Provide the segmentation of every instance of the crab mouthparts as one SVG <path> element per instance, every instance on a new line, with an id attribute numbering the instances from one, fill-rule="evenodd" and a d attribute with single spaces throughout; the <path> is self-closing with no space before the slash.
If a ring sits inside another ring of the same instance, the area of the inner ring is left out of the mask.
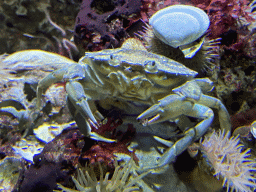
<path id="1" fill-rule="evenodd" d="M 160 114 L 158 114 L 154 116 L 150 119 L 148 118 L 142 120 L 142 124 L 143 126 L 147 126 L 154 123 L 156 121 L 160 118 Z"/>

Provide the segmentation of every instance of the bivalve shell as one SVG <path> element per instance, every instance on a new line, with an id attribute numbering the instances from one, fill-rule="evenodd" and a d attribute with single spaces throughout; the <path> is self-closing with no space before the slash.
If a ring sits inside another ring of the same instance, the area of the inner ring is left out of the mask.
<path id="1" fill-rule="evenodd" d="M 251 126 L 251 132 L 255 139 L 256 137 L 256 121 L 254 121 Z"/>
<path id="2" fill-rule="evenodd" d="M 205 34 L 210 24 L 209 16 L 202 10 L 196 7 L 187 5 L 173 5 L 162 9 L 157 12 L 150 18 L 149 23 L 152 26 L 155 36 L 165 43 L 175 48 L 176 48 L 182 45 L 186 45 L 193 42 Z"/>

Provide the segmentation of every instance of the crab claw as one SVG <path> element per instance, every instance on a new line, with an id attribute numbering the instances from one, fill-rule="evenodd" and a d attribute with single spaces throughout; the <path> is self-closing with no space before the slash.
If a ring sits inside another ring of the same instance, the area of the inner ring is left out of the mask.
<path id="1" fill-rule="evenodd" d="M 99 141 L 110 143 L 117 142 L 117 140 L 107 138 L 100 135 L 95 132 L 91 132 L 90 134 L 90 138 L 94 140 Z"/>
<path id="2" fill-rule="evenodd" d="M 152 106 L 148 109 L 142 113 L 137 117 L 137 120 L 141 120 L 146 123 L 143 124 L 146 125 L 158 123 L 169 120 L 174 120 L 184 111 L 184 107 L 186 107 L 186 104 L 190 104 L 187 102 L 183 102 L 183 101 L 185 97 L 184 97 L 175 94 L 169 95 L 162 99 L 157 102 L 159 103 Z"/>
<path id="3" fill-rule="evenodd" d="M 146 119 L 150 117 L 155 116 L 149 120 L 146 121 L 146 123 L 143 123 L 146 125 L 151 124 L 155 121 L 160 118 L 160 117 L 159 113 L 163 113 L 164 112 L 163 108 L 160 108 L 162 107 L 158 105 L 154 105 L 148 109 L 138 116 L 137 119 L 138 120 Z"/>
<path id="4" fill-rule="evenodd" d="M 80 112 L 84 117 L 88 118 L 96 125 L 98 125 L 98 123 L 91 110 L 87 100 L 89 98 L 86 95 L 82 86 L 79 82 L 73 81 L 71 81 L 66 84 L 66 89 L 69 98 L 74 105 L 78 111 L 76 112 Z"/>

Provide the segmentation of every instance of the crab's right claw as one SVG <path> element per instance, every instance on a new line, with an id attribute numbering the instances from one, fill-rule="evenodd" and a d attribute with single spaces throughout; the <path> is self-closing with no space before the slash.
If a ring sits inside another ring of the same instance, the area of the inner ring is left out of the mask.
<path id="1" fill-rule="evenodd" d="M 88 97 L 86 95 L 82 85 L 79 82 L 75 81 L 71 81 L 66 84 L 66 89 L 68 96 L 68 97 L 72 103 L 75 107 L 77 111 L 77 112 L 81 113 L 85 118 L 89 118 L 90 121 L 97 126 L 98 126 L 98 123 L 91 110 L 89 105 L 87 101 Z"/>

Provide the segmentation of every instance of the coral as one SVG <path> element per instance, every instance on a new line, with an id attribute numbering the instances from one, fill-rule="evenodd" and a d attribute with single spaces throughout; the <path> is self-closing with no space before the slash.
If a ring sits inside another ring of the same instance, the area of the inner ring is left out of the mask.
<path id="1" fill-rule="evenodd" d="M 142 19 L 144 22 L 148 22 L 148 18 L 149 18 L 157 11 L 166 7 L 170 5 L 180 4 L 179 1 L 175 0 L 146 0 L 142 0 L 141 12 L 140 12 Z"/>
<path id="2" fill-rule="evenodd" d="M 56 52 L 61 55 L 65 56 L 73 60 L 73 59 L 77 61 L 79 58 L 79 51 L 75 44 L 71 41 L 66 38 L 67 36 L 67 35 L 66 31 L 59 26 L 59 25 L 54 22 L 53 22 L 47 9 L 44 10 L 47 19 L 49 22 L 54 28 L 58 30 L 62 37 L 61 38 L 55 37 L 57 36 L 52 36 L 52 37 L 57 43 L 57 50 Z"/>
<path id="3" fill-rule="evenodd" d="M 230 28 L 237 27 L 238 27 L 239 18 L 240 20 L 242 17 L 248 22 L 250 22 L 254 20 L 251 16 L 246 10 L 249 8 L 248 5 L 249 1 L 247 0 L 240 0 L 236 1 L 232 0 L 191 0 L 190 2 L 194 5 L 206 11 L 207 11 L 208 14 L 210 18 L 211 23 L 210 30 L 210 37 L 213 38 L 217 38 L 223 33 L 227 32 Z"/>
<path id="4" fill-rule="evenodd" d="M 104 121 L 99 125 L 101 126 L 97 127 L 92 126 L 92 131 L 96 132 L 101 135 L 106 134 L 106 132 L 111 132 L 112 135 L 114 130 L 115 131 L 118 126 L 122 124 L 122 120 L 119 118 L 116 119 L 112 117 L 104 119 Z"/>
<path id="5" fill-rule="evenodd" d="M 45 145 L 44 149 L 43 150 L 40 154 L 34 156 L 34 162 L 40 162 L 40 159 L 47 162 L 53 163 L 57 163 L 65 161 L 65 162 L 70 163 L 74 166 L 76 166 L 78 162 L 78 159 L 85 142 L 84 143 L 84 138 L 78 130 L 79 129 L 73 128 L 65 129 L 61 134 L 56 136 L 54 140 Z"/>
<path id="6" fill-rule="evenodd" d="M 74 120 L 73 122 L 61 124 L 53 124 L 45 123 L 42 125 L 34 129 L 33 130 L 34 135 L 41 141 L 43 142 L 48 143 L 53 140 L 56 136 L 60 134 L 64 129 L 72 127 L 72 125 L 76 125 L 75 124 Z"/>
<path id="7" fill-rule="evenodd" d="M 256 187 L 256 178 L 252 174 L 256 169 L 254 160 L 249 158 L 250 154 L 250 149 L 243 150 L 243 145 L 239 144 L 240 140 L 238 136 L 229 138 L 229 133 L 222 132 L 220 131 L 219 133 L 213 132 L 210 136 L 206 136 L 201 144 L 201 149 L 210 164 L 214 169 L 215 173 L 213 174 L 219 179 L 221 176 L 224 180 L 222 185 L 225 186 L 232 191 L 236 190 L 238 192 L 248 192 L 252 191 L 251 189 Z"/>
<path id="8" fill-rule="evenodd" d="M 253 25 L 255 18 L 252 11 L 250 14 L 249 0 L 237 0 L 239 1 L 231 0 L 193 0 L 189 1 L 175 0 L 166 0 L 162 1 L 144 0 L 142 3 L 141 14 L 143 21 L 147 22 L 149 17 L 150 17 L 157 11 L 171 5 L 180 4 L 192 5 L 202 9 L 207 13 L 210 19 L 211 24 L 208 31 L 207 38 L 214 39 L 222 37 L 222 42 L 223 48 L 231 53 L 236 57 L 240 58 L 244 56 L 251 57 L 255 56 L 255 32 L 248 26 Z M 232 41 L 226 40 L 231 38 L 230 32 L 236 32 L 237 35 Z"/>
<path id="9" fill-rule="evenodd" d="M 11 131 L 9 130 L 7 134 L 3 134 L 1 131 L 0 148 L 0 159 L 1 159 L 7 156 L 14 156 L 14 150 L 12 148 L 15 144 L 17 142 L 21 140 L 21 134 L 16 132 L 16 131 L 11 130 Z"/>
<path id="10" fill-rule="evenodd" d="M 115 153 L 125 154 L 130 155 L 133 153 L 129 151 L 127 147 L 127 143 L 129 143 L 134 136 L 135 132 L 133 127 L 132 126 L 128 126 L 128 130 L 124 133 L 118 135 L 116 136 L 120 138 L 117 142 L 113 143 L 98 142 L 98 143 L 92 146 L 87 150 L 81 154 L 81 160 L 89 162 L 90 164 L 94 164 L 97 162 L 104 162 L 109 166 L 113 166 L 115 159 Z M 138 160 L 135 154 L 133 158 L 137 161 Z M 110 128 L 114 128 L 113 127 L 109 125 Z"/>
<path id="11" fill-rule="evenodd" d="M 53 191 L 53 190 L 56 186 L 57 181 L 66 183 L 70 179 L 69 174 L 72 173 L 71 169 L 73 168 L 68 165 L 63 164 L 47 163 L 44 162 L 39 165 L 32 165 L 28 167 L 24 168 L 23 172 L 20 176 L 19 180 L 20 184 L 19 186 L 16 186 L 16 190 L 13 190 L 13 192 L 26 192 L 31 191 L 44 192 L 49 191 L 47 192 Z"/>
<path id="12" fill-rule="evenodd" d="M 0 161 L 0 191 L 4 192 L 13 191 L 13 189 L 15 185 L 17 182 L 19 175 L 19 171 L 21 164 L 20 159 L 15 157 L 6 157 Z"/>
<path id="13" fill-rule="evenodd" d="M 0 93 L 1 91 L 0 100 L 0 123 L 2 127 L 1 131 L 1 135 L 3 135 L 5 130 L 11 125 L 14 130 L 18 130 L 25 136 L 27 132 L 31 131 L 33 127 L 37 127 L 43 118 L 48 118 L 48 120 L 58 123 L 66 123 L 70 121 L 71 117 L 66 106 L 66 93 L 63 87 L 52 86 L 46 93 L 45 98 L 47 101 L 47 105 L 43 106 L 45 113 L 37 119 L 37 114 L 35 111 L 35 106 L 36 86 L 40 79 L 48 74 L 48 73 L 60 67 L 65 60 L 73 64 L 73 60 L 70 60 L 65 57 L 61 57 L 61 60 L 53 60 L 57 54 L 54 54 L 49 52 L 45 54 L 37 50 L 31 51 L 21 51 L 17 53 L 9 55 L 1 55 L 0 64 Z"/>
<path id="14" fill-rule="evenodd" d="M 136 17 L 140 11 L 141 1 L 133 0 L 106 1 L 105 3 L 101 3 L 97 0 L 84 0 L 81 5 L 81 9 L 77 16 L 75 26 L 75 41 L 77 45 L 80 45 L 80 49 L 82 47 L 87 50 L 94 51 L 104 49 L 102 48 L 118 47 L 124 38 L 127 34 L 124 29 L 131 24 L 132 18 Z"/>
<path id="15" fill-rule="evenodd" d="M 255 120 L 256 114 L 256 108 L 252 108 L 252 109 L 247 110 L 236 114 L 232 116 L 231 117 L 232 128 L 233 130 L 237 128 L 245 125 L 249 125 Z"/>
<path id="16" fill-rule="evenodd" d="M 43 149 L 43 145 L 42 145 L 33 137 L 25 139 L 24 138 L 17 142 L 16 143 L 12 148 L 14 151 L 16 155 L 20 156 L 24 159 L 32 163 L 34 155 L 41 153 L 41 152 Z"/>
<path id="17" fill-rule="evenodd" d="M 167 0 L 163 1 L 157 0 L 158 1 L 148 0 L 143 0 L 142 3 L 143 5 L 141 11 L 142 19 L 145 21 L 149 20 L 147 18 L 151 17 L 155 12 L 161 9 L 170 5 L 181 4 L 193 5 L 206 11 L 210 18 L 211 25 L 209 32 L 210 32 L 209 37 L 210 39 L 219 37 L 223 33 L 227 32 L 231 28 L 233 29 L 239 26 L 238 24 L 243 17 L 248 23 L 254 21 L 252 14 L 248 13 L 249 5 L 249 0 L 240 0 L 236 1 L 232 0 L 193 0 L 189 1 L 173 0 Z"/>
<path id="18" fill-rule="evenodd" d="M 255 56 L 255 49 L 253 45 L 255 41 L 253 37 L 255 35 L 247 27 L 256 19 L 253 17 L 253 13 L 250 13 L 249 0 L 237 0 L 239 1 L 231 0 L 209 0 L 205 1 L 201 0 L 192 0 L 191 3 L 196 6 L 206 11 L 210 18 L 211 26 L 210 24 L 208 38 L 212 39 L 213 38 L 222 37 L 221 43 L 225 51 L 229 52 L 225 55 L 230 55 L 231 53 L 236 57 L 242 58 L 242 57 L 246 56 L 248 57 Z M 226 38 L 230 38 L 230 32 L 236 31 L 237 35 L 232 43 L 231 41 L 227 45 Z"/>

